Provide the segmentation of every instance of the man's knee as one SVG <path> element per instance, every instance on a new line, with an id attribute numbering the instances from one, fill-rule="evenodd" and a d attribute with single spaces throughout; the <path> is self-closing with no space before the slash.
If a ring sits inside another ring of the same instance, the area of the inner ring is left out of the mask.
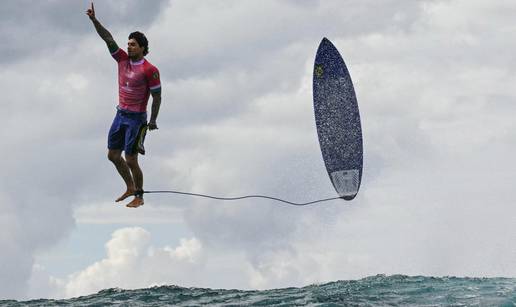
<path id="1" fill-rule="evenodd" d="M 125 156 L 127 164 L 130 168 L 134 168 L 138 167 L 138 163 L 137 154 L 133 155 L 130 155 L 126 154 Z"/>
<path id="2" fill-rule="evenodd" d="M 108 159 L 112 162 L 116 164 L 117 163 L 121 160 L 121 151 L 115 150 L 109 150 L 108 153 Z"/>

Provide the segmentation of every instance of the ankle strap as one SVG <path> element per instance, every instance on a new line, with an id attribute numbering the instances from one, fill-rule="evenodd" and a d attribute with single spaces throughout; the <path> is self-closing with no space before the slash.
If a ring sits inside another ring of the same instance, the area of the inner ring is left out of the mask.
<path id="1" fill-rule="evenodd" d="M 134 196 L 141 198 L 143 198 L 144 190 L 137 190 L 134 194 Z"/>

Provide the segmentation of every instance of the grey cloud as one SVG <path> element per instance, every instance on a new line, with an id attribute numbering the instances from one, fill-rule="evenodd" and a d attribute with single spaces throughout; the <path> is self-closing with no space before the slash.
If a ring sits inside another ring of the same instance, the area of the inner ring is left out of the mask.
<path id="1" fill-rule="evenodd" d="M 85 13 L 90 6 L 90 1 L 38 1 L 23 0 L 19 1 L 9 1 L 2 3 L 2 9 L 0 13 L 0 36 L 6 49 L 0 63 L 5 65 L 49 51 L 50 55 L 63 46 L 68 46 L 82 40 L 85 36 L 92 35 L 92 26 Z M 153 1 L 151 6 L 148 2 L 137 0 L 120 2 L 116 1 L 98 1 L 95 5 L 97 17 L 114 34 L 121 30 L 124 30 L 124 37 L 117 38 L 123 47 L 122 38 L 125 45 L 126 35 L 135 30 L 144 29 L 154 22 L 156 17 L 167 3 L 165 0 Z"/>
<path id="2" fill-rule="evenodd" d="M 3 170 L 1 195 L 2 223 L 5 235 L 0 237 L 0 245 L 7 250 L 1 254 L 0 279 L 0 298 L 25 298 L 34 259 L 34 254 L 56 244 L 74 228 L 73 205 L 82 199 L 91 202 L 101 198 L 106 188 L 116 190 L 119 185 L 114 182 L 99 187 L 92 178 L 103 178 L 113 174 L 111 166 L 105 157 L 105 135 L 114 111 L 116 95 L 101 88 L 89 80 L 100 82 L 106 78 L 116 87 L 116 66 L 84 13 L 87 7 L 82 2 L 74 1 L 57 2 L 15 1 L 2 3 L 0 34 L 7 49 L 0 63 L 4 96 L 2 105 L 10 116 L 2 133 L 3 145 L 11 149 L 4 153 L 1 165 Z M 163 2 L 148 7 L 141 1 L 134 4 L 140 12 L 140 19 L 132 19 L 130 9 L 121 12 L 114 3 L 97 4 L 97 15 L 105 18 L 115 32 L 131 18 L 133 27 L 146 27 L 158 13 Z M 104 55 L 100 60 L 90 53 L 100 52 Z M 94 62 L 97 70 L 89 69 Z M 88 40 L 94 41 L 96 45 L 89 45 Z M 105 113 L 99 114 L 99 109 L 105 109 Z"/>
<path id="3" fill-rule="evenodd" d="M 166 113 L 164 119 L 176 126 L 193 125 L 231 117 L 246 110 L 253 100 L 265 94 L 288 92 L 300 86 L 307 59 L 311 58 L 323 36 L 343 38 L 383 31 L 408 31 L 421 13 L 421 1 L 402 6 L 393 2 L 349 4 L 339 1 L 319 3 L 279 2 L 262 1 L 258 3 L 228 2 L 221 3 L 206 2 L 199 6 L 192 3 L 177 1 L 168 6 L 167 20 L 160 20 L 159 26 L 151 27 L 150 34 L 156 47 L 149 57 L 157 59 L 154 63 L 159 66 L 163 78 L 168 85 L 163 94 L 170 98 L 171 109 L 170 118 Z M 370 15 L 376 16 L 366 23 L 354 16 L 365 18 Z M 184 118 L 184 113 L 189 113 L 188 119 Z M 349 9 L 340 9 L 348 5 Z"/>
<path id="4" fill-rule="evenodd" d="M 421 3 L 416 1 L 399 5 L 395 1 L 373 2 L 362 1 L 358 4 L 354 2 L 330 1 L 320 2 L 316 5 L 309 3 L 263 1 L 254 3 L 228 2 L 224 5 L 214 2 L 206 2 L 198 7 L 189 2 L 173 2 L 169 8 L 171 17 L 162 22 L 162 28 L 152 28 L 158 41 L 167 41 L 171 43 L 160 48 L 160 58 L 171 58 L 161 66 L 174 71 L 187 73 L 186 77 L 198 74 L 205 75 L 235 67 L 249 67 L 250 72 L 256 69 L 263 70 L 271 65 L 269 56 L 293 44 L 305 43 L 315 43 L 313 49 L 323 36 L 334 37 L 344 37 L 367 34 L 380 30 L 408 30 L 421 12 Z M 185 78 L 185 76 L 176 74 L 177 78 Z M 357 15 L 368 20 L 357 19 Z M 292 59 L 283 59 L 286 63 Z M 370 19 L 366 16 L 375 16 Z"/>
<path id="5" fill-rule="evenodd" d="M 435 25 L 446 25 L 447 20 L 433 20 L 441 17 L 427 12 L 419 19 L 424 10 L 433 8 L 417 6 L 414 16 L 393 9 L 391 17 L 383 19 L 384 23 L 373 22 L 362 24 L 365 31 L 350 35 L 344 30 L 334 37 L 337 44 L 342 47 L 352 71 L 358 78 L 357 87 L 363 116 L 367 155 L 365 181 L 360 198 L 352 205 L 358 207 L 387 205 L 401 212 L 407 207 L 423 208 L 437 202 L 443 211 L 448 206 L 458 206 L 457 211 L 447 213 L 458 219 L 472 199 L 457 200 L 448 196 L 465 194 L 469 190 L 481 189 L 480 181 L 461 185 L 461 174 L 474 165 L 465 166 L 455 161 L 471 156 L 472 161 L 480 162 L 497 155 L 495 150 L 488 155 L 472 153 L 476 148 L 490 146 L 482 133 L 497 135 L 497 119 L 512 127 L 511 121 L 492 109 L 486 100 L 497 96 L 485 94 L 502 91 L 515 98 L 510 86 L 498 87 L 497 82 L 507 83 L 503 78 L 511 69 L 505 68 L 499 73 L 491 74 L 491 68 L 499 69 L 499 63 L 511 63 L 512 57 L 502 51 L 497 59 L 479 63 L 480 54 L 505 49 L 505 44 L 498 40 L 496 23 L 478 34 L 484 42 L 473 50 L 468 42 L 454 41 L 454 29 L 439 31 Z M 300 220 L 311 214 L 298 211 L 283 212 L 270 204 L 262 205 L 254 204 L 235 208 L 227 207 L 212 209 L 199 204 L 188 213 L 187 218 L 198 236 L 222 248 L 244 249 L 256 265 L 272 250 L 292 250 L 293 236 L 301 230 L 301 225 L 291 221 Z M 259 155 L 253 155 L 253 166 L 244 164 L 245 150 L 241 150 L 242 158 L 237 158 L 228 153 L 227 162 L 222 158 L 214 160 L 229 168 L 240 168 L 243 182 L 235 182 L 226 179 L 204 178 L 203 186 L 210 188 L 210 183 L 214 183 L 218 192 L 221 179 L 231 191 L 236 187 L 261 188 L 268 193 L 275 192 L 284 193 L 289 180 L 277 177 L 277 168 L 263 168 L 273 151 L 270 143 L 253 141 L 257 144 Z M 367 228 L 384 227 L 392 223 L 392 235 L 399 235 L 408 230 L 392 216 L 386 217 L 377 216 L 370 219 L 363 217 L 356 224 Z M 273 159 L 287 173 L 303 176 L 308 174 L 293 165 L 292 160 L 276 152 Z M 405 236 L 395 242 L 407 250 L 419 244 L 418 238 Z M 468 268 L 454 270 L 455 261 L 427 272 L 443 274 L 446 270 L 466 273 Z M 422 269 L 427 259 L 414 252 L 412 266 Z M 330 220 L 329 227 L 348 212 L 331 206 L 335 218 Z M 394 256 L 389 260 L 392 266 L 411 272 L 416 271 L 403 265 Z M 405 223 L 412 218 L 422 218 L 424 214 L 411 212 L 401 218 Z M 222 148 L 212 148 L 205 151 L 212 157 L 226 151 Z M 275 92 L 277 88 L 264 86 L 258 95 Z M 447 227 L 450 232 L 455 227 L 475 227 L 473 222 Z M 366 244 L 370 253 L 382 255 L 380 249 Z M 500 271 L 485 264 L 479 272 Z M 390 172 L 402 172 L 392 181 L 387 180 Z M 245 67 L 245 61 L 236 54 L 236 64 Z M 386 23 L 393 19 L 403 21 L 401 26 Z M 474 14 L 465 18 L 473 25 L 477 20 Z M 254 187 L 247 183 L 248 174 L 253 174 Z M 451 246 L 460 239 L 458 235 L 445 244 Z M 509 175 L 512 171 L 497 167 L 496 171 Z M 437 6 L 451 7 L 443 2 L 428 2 Z M 375 189 L 382 190 L 387 198 L 375 194 Z M 297 152 L 293 147 L 285 150 L 290 155 Z M 452 182 L 445 184 L 447 177 L 458 177 Z M 459 30 L 459 34 L 472 35 L 475 40 L 475 34 Z M 313 221 L 316 228 L 322 224 L 317 218 Z M 468 248 L 473 249 L 478 242 L 473 240 Z M 453 249 L 449 249 L 445 258 L 451 258 Z M 504 203 L 494 205 L 498 210 L 505 207 Z M 340 19 L 328 18 L 338 26 Z M 484 214 L 480 207 L 475 207 L 480 216 Z M 509 221 L 498 215 L 505 226 Z M 242 126 L 249 126 L 249 121 L 242 120 Z M 302 159 L 312 162 L 307 153 Z M 250 109 L 242 109 L 242 118 Z M 249 146 L 245 140 L 238 140 L 244 146 Z M 382 241 L 370 238 L 376 245 Z M 477 258 L 471 258 L 467 263 L 474 263 Z M 483 70 L 481 65 L 489 65 L 489 69 Z M 475 108 L 475 102 L 479 104 L 486 107 Z M 480 122 L 490 125 L 476 127 Z M 440 214 L 431 217 L 438 221 Z M 250 94 L 245 101 L 253 101 Z M 304 49 L 310 49 L 309 44 L 304 44 Z M 425 234 L 428 229 L 422 229 L 420 234 Z M 265 65 L 256 74 L 263 73 Z M 292 185 L 299 190 L 302 185 Z M 453 156 L 454 151 L 463 155 Z M 505 248 L 511 248 L 510 244 L 504 244 Z M 301 33 L 311 32 L 305 29 Z"/>
<path id="6" fill-rule="evenodd" d="M 164 98 L 159 120 L 160 131 L 148 135 L 146 145 L 150 154 L 144 160 L 147 188 L 175 188 L 228 196 L 258 192 L 300 201 L 323 197 L 333 192 L 320 157 L 311 110 L 310 75 L 314 52 L 322 36 L 329 36 L 344 55 L 354 79 L 362 114 L 366 155 L 364 182 L 359 198 L 351 204 L 334 203 L 308 208 L 290 208 L 260 200 L 226 204 L 176 197 L 148 197 L 149 206 L 175 206 L 185 208 L 185 219 L 197 236 L 212 249 L 243 252 L 256 269 L 274 266 L 274 261 L 307 258 L 311 249 L 299 250 L 302 243 L 329 250 L 331 278 L 343 278 L 386 269 L 419 273 L 434 255 L 448 264 L 424 272 L 468 272 L 468 267 L 454 271 L 453 245 L 479 222 L 492 227 L 487 233 L 494 236 L 508 232 L 513 174 L 510 153 L 514 153 L 513 56 L 509 51 L 514 42 L 503 35 L 511 23 L 495 17 L 508 14 L 488 9 L 491 26 L 460 5 L 480 2 L 400 1 L 221 2 L 172 1 L 148 8 L 144 1 L 118 8 L 119 2 L 96 3 L 98 17 L 115 34 L 125 35 L 134 28 L 144 27 L 152 45 L 149 58 L 161 71 Z M 10 115 L 1 137 L 7 148 L 0 165 L 7 175 L 1 178 L 0 202 L 5 236 L 0 236 L 0 246 L 9 248 L 1 257 L 1 297 L 22 297 L 35 251 L 52 246 L 73 228 L 72 206 L 108 200 L 124 186 L 105 156 L 105 140 L 116 102 L 116 67 L 84 13 L 88 2 L 6 2 L 2 8 L 1 35 L 9 42 L 8 57 L 0 61 L 5 113 Z M 491 247 L 486 237 L 476 231 L 480 240 L 470 239 L 465 250 L 473 252 L 478 245 L 495 254 L 499 250 L 514 251 L 511 241 L 495 240 L 500 247 Z M 385 254 L 390 242 L 410 253 L 410 262 L 400 264 L 399 253 Z M 420 253 L 422 235 L 442 244 L 431 243 L 429 257 Z M 438 224 L 445 211 L 451 221 L 433 237 L 431 228 Z M 289 276 L 298 280 L 308 269 L 299 264 Z M 493 183 L 480 199 L 476 194 L 485 188 L 482 177 Z M 465 21 L 464 29 L 453 25 L 458 13 Z M 448 9 L 452 14 L 429 14 L 430 9 Z M 134 23 L 134 6 L 145 18 Z M 491 272 L 488 262 L 474 272 Z M 472 212 L 469 220 L 460 223 L 463 212 Z M 472 171 L 478 164 L 482 165 L 480 178 Z M 480 257 L 466 259 L 470 269 Z M 339 266 L 343 257 L 350 266 Z M 494 260 L 488 251 L 481 256 Z M 508 257 L 502 259 L 504 265 L 511 264 Z M 459 229 L 448 242 L 447 235 Z M 441 245 L 447 253 L 438 254 Z M 421 219 L 425 227 L 416 228 Z M 482 218 L 491 214 L 492 221 Z"/>

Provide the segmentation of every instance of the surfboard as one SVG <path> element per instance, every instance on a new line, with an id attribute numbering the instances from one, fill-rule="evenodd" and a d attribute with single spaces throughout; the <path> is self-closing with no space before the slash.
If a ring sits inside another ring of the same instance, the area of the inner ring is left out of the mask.
<path id="1" fill-rule="evenodd" d="M 343 59 L 336 48 L 327 38 L 323 38 L 318 48 L 315 59 L 313 75 L 313 98 L 315 118 L 319 142 L 324 162 L 331 181 L 339 196 L 346 200 L 353 200 L 358 192 L 362 178 L 363 162 L 363 144 L 360 117 L 356 96 L 350 75 Z"/>

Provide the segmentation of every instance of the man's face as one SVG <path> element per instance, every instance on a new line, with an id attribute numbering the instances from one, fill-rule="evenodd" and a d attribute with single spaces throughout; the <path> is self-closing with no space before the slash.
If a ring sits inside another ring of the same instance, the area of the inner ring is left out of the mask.
<path id="1" fill-rule="evenodd" d="M 134 39 L 130 39 L 128 42 L 127 53 L 128 51 L 128 56 L 131 58 L 143 56 L 144 47 L 140 47 L 140 46 L 136 40 Z"/>

